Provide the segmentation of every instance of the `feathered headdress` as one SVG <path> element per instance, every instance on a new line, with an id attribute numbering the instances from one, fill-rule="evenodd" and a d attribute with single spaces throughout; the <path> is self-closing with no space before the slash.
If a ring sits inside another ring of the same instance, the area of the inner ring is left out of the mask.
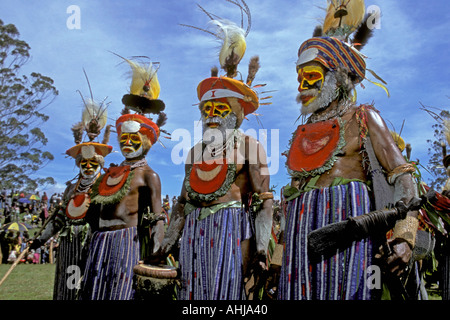
<path id="1" fill-rule="evenodd" d="M 160 92 L 160 86 L 157 75 L 157 72 L 159 68 L 159 62 L 154 62 L 152 63 L 148 57 L 135 57 L 133 60 L 125 58 L 115 53 L 114 54 L 128 63 L 131 69 L 131 81 L 129 94 L 125 94 L 122 99 L 123 104 L 130 109 L 141 114 L 147 114 L 149 113 L 158 114 L 165 109 L 165 105 L 163 101 L 158 99 Z"/>
<path id="2" fill-rule="evenodd" d="M 106 126 L 107 120 L 107 110 L 108 104 L 104 100 L 100 103 L 95 102 L 86 72 L 83 69 L 89 88 L 90 94 L 90 98 L 85 99 L 79 90 L 79 92 L 83 102 L 83 109 L 81 119 L 81 121 L 73 125 L 71 129 L 74 137 L 74 141 L 76 145 L 66 151 L 66 154 L 76 159 L 81 155 L 82 158 L 88 159 L 97 155 L 103 158 L 112 151 L 112 146 L 108 146 L 111 125 Z M 100 135 L 102 128 L 106 128 L 102 142 L 93 142 Z M 86 133 L 89 141 L 82 142 L 84 133 Z"/>
<path id="3" fill-rule="evenodd" d="M 127 59 L 114 53 L 128 63 L 131 68 L 131 78 L 130 93 L 123 96 L 122 101 L 125 107 L 122 111 L 122 116 L 116 120 L 116 130 L 119 135 L 123 132 L 139 132 L 147 136 L 153 145 L 158 140 L 161 132 L 171 135 L 160 128 L 167 123 L 167 115 L 163 112 L 165 105 L 163 101 L 159 99 L 160 85 L 157 76 L 157 72 L 159 68 L 159 63 L 144 62 Z M 157 121 L 153 123 L 153 119 L 144 115 L 149 113 L 158 115 Z M 135 114 L 130 113 L 130 110 L 135 111 Z M 138 58 L 144 58 L 149 59 L 146 57 L 135 57 Z"/>
<path id="4" fill-rule="evenodd" d="M 219 62 L 221 67 L 225 72 L 227 76 L 219 76 L 217 68 L 211 68 L 211 77 L 205 79 L 198 84 L 197 92 L 200 102 L 208 100 L 231 97 L 237 98 L 242 112 L 236 112 L 238 119 L 238 126 L 242 123 L 243 117 L 257 110 L 260 105 L 267 105 L 271 103 L 260 103 L 260 99 L 255 89 L 265 85 L 252 85 L 256 75 L 260 67 L 259 57 L 255 56 L 250 59 L 248 73 L 246 81 L 234 79 L 238 74 L 238 66 L 244 55 L 246 50 L 246 38 L 251 28 L 251 14 L 249 8 L 244 0 L 233 1 L 227 0 L 225 1 L 235 4 L 241 11 L 242 20 L 240 26 L 231 21 L 219 17 L 208 12 L 198 4 L 198 7 L 212 20 L 208 23 L 216 27 L 215 31 L 211 31 L 193 26 L 189 25 L 181 24 L 182 26 L 189 27 L 206 32 L 212 35 L 221 42 L 221 46 L 219 54 Z M 247 27 L 245 31 L 243 21 L 244 13 L 247 17 Z M 261 99 L 267 99 L 272 97 L 266 97 Z"/>
<path id="5" fill-rule="evenodd" d="M 324 65 L 327 69 L 335 71 L 340 68 L 346 69 L 353 79 L 355 84 L 366 80 L 384 89 L 389 96 L 389 92 L 386 86 L 388 84 L 374 72 L 366 67 L 365 57 L 360 51 L 367 43 L 373 35 L 373 27 L 369 25 L 369 21 L 375 13 L 370 14 L 366 14 L 364 0 L 327 0 L 326 16 L 323 24 L 316 27 L 313 33 L 313 38 L 306 40 L 300 47 L 298 54 L 297 68 L 302 64 L 312 61 L 316 61 Z M 368 71 L 381 82 L 375 82 L 366 78 L 366 71 Z"/>

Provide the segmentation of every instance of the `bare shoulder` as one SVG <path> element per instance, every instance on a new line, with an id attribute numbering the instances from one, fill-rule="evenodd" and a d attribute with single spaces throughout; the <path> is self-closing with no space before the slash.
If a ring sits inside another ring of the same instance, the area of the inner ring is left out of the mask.
<path id="1" fill-rule="evenodd" d="M 158 173 L 157 173 L 148 165 L 144 166 L 142 168 L 143 173 L 147 179 L 156 180 L 160 181 L 159 180 L 159 176 Z"/>
<path id="2" fill-rule="evenodd" d="M 380 114 L 378 110 L 373 107 L 365 107 L 364 110 L 365 115 L 367 118 L 367 125 L 372 129 L 382 129 L 382 130 L 386 129 L 386 124 L 384 120 Z"/>

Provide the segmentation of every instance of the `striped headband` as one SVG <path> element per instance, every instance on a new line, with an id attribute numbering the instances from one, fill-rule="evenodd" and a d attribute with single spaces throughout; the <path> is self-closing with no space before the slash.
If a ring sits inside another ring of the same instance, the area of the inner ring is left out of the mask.
<path id="1" fill-rule="evenodd" d="M 365 78 L 366 64 L 364 59 L 358 51 L 339 39 L 332 37 L 315 37 L 305 41 L 300 47 L 298 54 L 299 58 L 297 62 L 297 67 L 302 64 L 313 61 L 316 61 L 320 63 L 330 70 L 336 70 L 339 66 L 345 68 L 357 78 L 357 83 L 362 82 Z"/>

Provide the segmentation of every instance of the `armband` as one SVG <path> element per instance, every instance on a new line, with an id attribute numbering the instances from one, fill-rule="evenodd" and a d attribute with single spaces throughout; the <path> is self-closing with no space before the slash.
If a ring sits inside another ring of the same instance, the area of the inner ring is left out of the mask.
<path id="1" fill-rule="evenodd" d="M 400 176 L 406 173 L 412 173 L 415 171 L 415 167 L 411 164 L 410 163 L 406 163 L 395 168 L 390 172 L 388 173 L 387 178 L 388 181 L 390 185 L 394 184 L 396 179 Z"/>
<path id="2" fill-rule="evenodd" d="M 253 193 L 252 196 L 252 205 L 251 205 L 253 213 L 254 212 L 258 212 L 261 210 L 263 202 L 268 199 L 273 199 L 273 193 L 271 192 L 263 192 L 259 194 L 257 193 Z"/>
<path id="3" fill-rule="evenodd" d="M 272 192 L 264 192 L 259 194 L 259 199 L 264 201 L 265 200 L 269 199 L 273 199 L 274 197 Z"/>
<path id="4" fill-rule="evenodd" d="M 418 219 L 414 217 L 410 216 L 405 216 L 407 217 L 403 220 L 398 221 L 395 226 L 393 232 L 393 237 L 402 239 L 408 242 L 413 249 L 415 245 L 416 234 L 418 229 L 419 223 Z"/>

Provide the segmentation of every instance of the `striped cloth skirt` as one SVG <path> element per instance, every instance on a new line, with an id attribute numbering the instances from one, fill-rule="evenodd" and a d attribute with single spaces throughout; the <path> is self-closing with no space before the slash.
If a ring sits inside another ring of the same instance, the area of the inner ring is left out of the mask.
<path id="1" fill-rule="evenodd" d="M 178 300 L 240 300 L 245 298 L 243 275 L 243 264 L 240 242 L 250 238 L 252 234 L 249 216 L 242 208 L 225 208 L 218 211 L 201 220 L 197 219 L 202 209 L 198 208 L 187 215 L 181 241 L 180 254 L 179 258 L 182 284 L 178 294 Z"/>
<path id="2" fill-rule="evenodd" d="M 277 299 L 284 300 L 369 300 L 371 295 L 369 288 L 367 270 L 372 260 L 372 243 L 368 239 L 353 243 L 352 246 L 343 251 L 337 251 L 335 255 L 316 264 L 308 263 L 307 237 L 310 232 L 331 223 L 342 221 L 351 216 L 358 216 L 370 211 L 370 200 L 366 185 L 360 182 L 352 182 L 347 184 L 315 190 L 305 193 L 288 203 L 285 236 L 285 245 Z"/>
<path id="3" fill-rule="evenodd" d="M 79 281 L 84 271 L 87 253 L 87 245 L 83 246 L 82 242 L 87 237 L 81 230 L 85 227 L 82 225 L 72 226 L 72 234 L 60 237 L 60 241 L 58 246 L 57 253 L 53 300 L 76 300 L 77 290 L 79 285 Z"/>
<path id="4" fill-rule="evenodd" d="M 134 298 L 133 279 L 133 267 L 138 264 L 140 253 L 136 227 L 131 227 L 112 231 L 94 232 L 89 249 L 89 254 L 87 259 L 85 272 L 82 283 L 80 299 L 85 300 L 130 300 Z"/>

